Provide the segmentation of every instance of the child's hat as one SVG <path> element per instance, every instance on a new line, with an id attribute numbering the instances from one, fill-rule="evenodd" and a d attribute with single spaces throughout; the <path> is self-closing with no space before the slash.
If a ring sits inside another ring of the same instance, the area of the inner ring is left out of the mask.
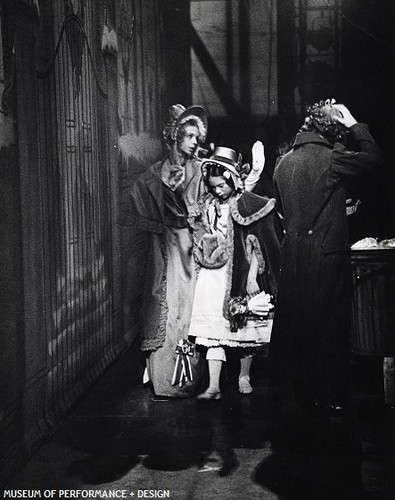
<path id="1" fill-rule="evenodd" d="M 208 158 L 204 158 L 202 161 L 202 167 L 206 164 L 216 164 L 221 166 L 228 170 L 233 174 L 239 177 L 239 173 L 237 167 L 240 161 L 240 157 L 235 150 L 225 147 L 216 147 L 212 155 Z"/>

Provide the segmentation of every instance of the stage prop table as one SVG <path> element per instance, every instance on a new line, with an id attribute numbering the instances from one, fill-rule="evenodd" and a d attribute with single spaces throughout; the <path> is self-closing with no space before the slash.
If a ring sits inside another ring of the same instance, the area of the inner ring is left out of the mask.
<path id="1" fill-rule="evenodd" d="M 352 329 L 350 349 L 352 353 L 359 354 L 395 357 L 395 248 L 376 248 L 378 249 L 351 250 L 351 258 L 353 273 Z"/>
<path id="2" fill-rule="evenodd" d="M 395 248 L 375 248 L 373 249 L 364 249 L 352 250 L 351 257 L 353 275 L 352 326 L 350 344 L 350 350 L 353 354 L 369 356 L 372 361 L 376 358 L 380 366 L 381 388 L 379 392 L 383 397 L 387 408 L 395 408 Z"/>

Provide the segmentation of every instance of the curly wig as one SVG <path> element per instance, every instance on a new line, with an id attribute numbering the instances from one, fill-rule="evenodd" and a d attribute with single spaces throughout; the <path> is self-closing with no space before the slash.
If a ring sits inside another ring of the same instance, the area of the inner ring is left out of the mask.
<path id="1" fill-rule="evenodd" d="M 335 118 L 341 115 L 339 110 L 333 105 L 334 101 L 329 99 L 325 101 L 322 100 L 307 108 L 307 115 L 304 123 L 300 130 L 301 131 L 315 132 L 320 134 L 332 144 L 336 142 L 345 143 L 347 135 L 347 129 L 343 124 L 338 122 Z"/>

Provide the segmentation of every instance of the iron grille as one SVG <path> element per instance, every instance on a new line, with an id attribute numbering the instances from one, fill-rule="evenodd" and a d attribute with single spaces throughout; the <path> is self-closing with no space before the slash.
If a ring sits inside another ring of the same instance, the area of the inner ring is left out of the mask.
<path id="1" fill-rule="evenodd" d="M 107 96 L 100 87 L 87 38 L 77 17 L 71 15 L 63 24 L 51 64 L 46 71 L 38 74 L 40 171 L 45 220 L 43 239 L 44 283 L 46 301 L 47 397 L 48 412 L 61 405 L 60 412 L 70 406 L 107 363 L 114 346 L 113 317 L 113 296 L 111 208 L 112 204 L 109 165 L 108 113 Z"/>

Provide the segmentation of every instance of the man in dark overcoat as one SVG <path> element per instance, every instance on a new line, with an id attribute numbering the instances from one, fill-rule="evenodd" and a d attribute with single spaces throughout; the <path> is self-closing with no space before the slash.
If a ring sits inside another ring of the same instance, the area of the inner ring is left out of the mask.
<path id="1" fill-rule="evenodd" d="M 292 149 L 278 161 L 274 173 L 274 187 L 279 211 L 283 218 L 285 232 L 281 253 L 281 271 L 278 297 L 271 341 L 271 358 L 280 371 L 286 374 L 298 402 L 308 408 L 321 407 L 331 413 L 342 410 L 348 399 L 348 363 L 351 308 L 352 275 L 350 257 L 350 245 L 347 226 L 345 182 L 379 168 L 381 164 L 381 154 L 366 125 L 357 122 L 346 107 L 330 99 L 310 107 L 304 124 L 296 136 Z M 345 147 L 346 137 L 350 135 L 357 147 L 353 152 Z"/>

